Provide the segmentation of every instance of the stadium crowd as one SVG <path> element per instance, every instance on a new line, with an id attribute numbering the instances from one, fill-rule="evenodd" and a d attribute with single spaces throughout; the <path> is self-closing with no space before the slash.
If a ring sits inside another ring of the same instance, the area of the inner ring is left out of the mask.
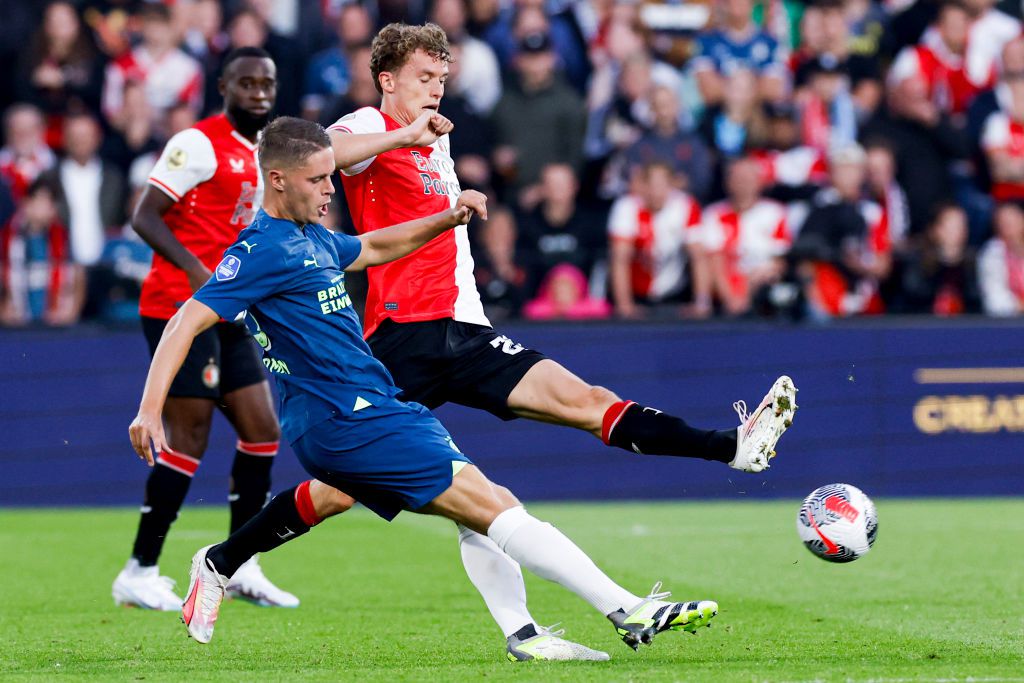
<path id="1" fill-rule="evenodd" d="M 370 41 L 380 26 L 393 21 L 438 23 L 448 34 L 455 56 L 441 112 L 456 124 L 450 143 L 461 183 L 490 196 L 490 221 L 472 226 L 478 286 L 491 316 L 542 319 L 763 316 L 816 320 L 887 313 L 1020 315 L 1024 307 L 1024 46 L 1020 3 L 989 0 L 711 0 L 704 2 L 621 0 L 275 0 L 61 0 L 36 3 L 3 0 L 0 36 L 3 146 L 0 152 L 0 326 L 72 324 L 82 318 L 113 322 L 133 320 L 150 253 L 129 227 L 129 212 L 167 138 L 222 107 L 216 81 L 221 60 L 232 47 L 261 46 L 274 56 L 280 76 L 276 111 L 329 123 L 360 107 L 380 104 L 368 67 Z M 328 217 L 329 227 L 347 229 L 348 213 L 341 194 Z"/>

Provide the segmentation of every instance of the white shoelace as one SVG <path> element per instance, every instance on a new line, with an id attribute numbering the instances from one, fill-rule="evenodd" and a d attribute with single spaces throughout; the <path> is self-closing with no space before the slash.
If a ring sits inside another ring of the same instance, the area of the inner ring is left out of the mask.
<path id="1" fill-rule="evenodd" d="M 556 623 L 546 627 L 542 626 L 538 626 L 538 631 L 539 635 L 545 635 L 558 638 L 565 634 L 565 628 L 557 628 L 562 622 L 556 622 Z"/>
<path id="2" fill-rule="evenodd" d="M 662 581 L 657 581 L 654 585 L 649 593 L 644 600 L 652 601 L 663 600 L 671 596 L 671 592 L 669 591 L 659 592 L 662 586 Z"/>
<path id="3" fill-rule="evenodd" d="M 744 400 L 740 400 L 733 403 L 733 407 L 737 414 L 742 424 L 745 424 L 751 417 L 748 411 L 746 404 Z"/>

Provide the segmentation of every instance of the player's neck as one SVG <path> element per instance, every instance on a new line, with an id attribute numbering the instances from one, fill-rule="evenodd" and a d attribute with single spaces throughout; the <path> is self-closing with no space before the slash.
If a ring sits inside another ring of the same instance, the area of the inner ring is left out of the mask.
<path id="1" fill-rule="evenodd" d="M 397 123 L 403 126 L 407 126 L 414 122 L 416 117 L 411 117 L 403 113 L 402 109 L 398 107 L 394 101 L 388 98 L 383 98 L 380 107 L 380 111 L 392 119 Z"/>
<path id="2" fill-rule="evenodd" d="M 275 219 L 288 221 L 300 225 L 305 225 L 304 221 L 296 219 L 282 202 L 275 201 L 272 197 L 264 199 L 262 208 L 267 215 Z"/>
<path id="3" fill-rule="evenodd" d="M 259 130 L 246 130 L 247 126 L 243 125 L 233 113 L 229 109 L 225 108 L 223 113 L 234 130 L 240 135 L 251 142 L 255 144 L 258 138 Z"/>

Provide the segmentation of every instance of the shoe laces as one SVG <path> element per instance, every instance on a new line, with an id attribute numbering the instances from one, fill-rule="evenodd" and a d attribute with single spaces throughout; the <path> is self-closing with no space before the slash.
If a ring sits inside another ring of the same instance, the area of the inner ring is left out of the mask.
<path id="1" fill-rule="evenodd" d="M 738 400 L 733 403 L 733 407 L 742 423 L 745 423 L 749 420 L 751 416 L 748 411 L 747 406 L 744 400 Z"/>
<path id="2" fill-rule="evenodd" d="M 662 581 L 657 581 L 654 585 L 649 593 L 644 599 L 648 601 L 656 601 L 663 600 L 671 596 L 671 592 L 669 591 L 659 592 L 662 587 Z"/>
<path id="3" fill-rule="evenodd" d="M 565 628 L 557 628 L 562 622 L 556 622 L 556 623 L 546 627 L 542 626 L 538 626 L 538 634 L 550 636 L 558 638 L 565 634 Z"/>

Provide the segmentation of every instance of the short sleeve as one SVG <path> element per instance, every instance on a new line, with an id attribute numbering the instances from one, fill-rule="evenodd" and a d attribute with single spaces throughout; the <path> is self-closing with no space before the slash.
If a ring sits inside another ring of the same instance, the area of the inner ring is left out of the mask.
<path id="1" fill-rule="evenodd" d="M 985 151 L 990 152 L 1006 149 L 1010 144 L 1010 129 L 1006 115 L 1000 112 L 995 112 L 988 117 L 985 122 L 981 138 L 981 146 Z"/>
<path id="2" fill-rule="evenodd" d="M 888 75 L 888 81 L 891 86 L 898 84 L 910 78 L 915 78 L 919 76 L 920 69 L 920 65 L 917 53 L 913 46 L 909 46 L 902 49 L 898 54 L 891 66 Z"/>
<path id="3" fill-rule="evenodd" d="M 721 225 L 718 219 L 718 211 L 714 211 L 708 210 L 703 213 L 703 217 L 701 230 L 704 247 L 710 252 L 717 252 L 723 250 L 725 243 L 725 235 Z"/>
<path id="4" fill-rule="evenodd" d="M 209 307 L 226 320 L 233 320 L 250 306 L 284 289 L 289 281 L 290 274 L 285 267 L 283 252 L 268 245 L 264 249 L 253 239 L 236 243 L 227 249 L 222 260 L 216 267 L 210 280 L 194 294 L 193 298 Z"/>
<path id="5" fill-rule="evenodd" d="M 620 197 L 615 201 L 610 211 L 608 223 L 608 235 L 614 239 L 633 240 L 638 233 L 638 227 L 637 214 L 634 200 L 630 196 Z"/>
<path id="6" fill-rule="evenodd" d="M 347 234 L 338 232 L 331 233 L 337 252 L 338 265 L 341 270 L 345 270 L 349 266 L 357 259 L 361 252 L 362 246 L 362 242 L 357 238 Z"/>
<path id="7" fill-rule="evenodd" d="M 335 130 L 351 134 L 373 134 L 386 132 L 386 126 L 383 116 L 380 111 L 373 107 L 364 107 L 341 118 L 329 127 L 328 130 Z M 344 175 L 352 176 L 361 173 L 372 164 L 376 157 L 372 157 L 363 161 L 341 170 Z"/>
<path id="8" fill-rule="evenodd" d="M 182 197 L 198 185 L 212 178 L 217 169 L 217 162 L 212 144 L 207 136 L 195 128 L 190 128 L 176 134 L 168 142 L 148 178 L 148 182 L 162 191 L 176 201 L 180 201 Z"/>

